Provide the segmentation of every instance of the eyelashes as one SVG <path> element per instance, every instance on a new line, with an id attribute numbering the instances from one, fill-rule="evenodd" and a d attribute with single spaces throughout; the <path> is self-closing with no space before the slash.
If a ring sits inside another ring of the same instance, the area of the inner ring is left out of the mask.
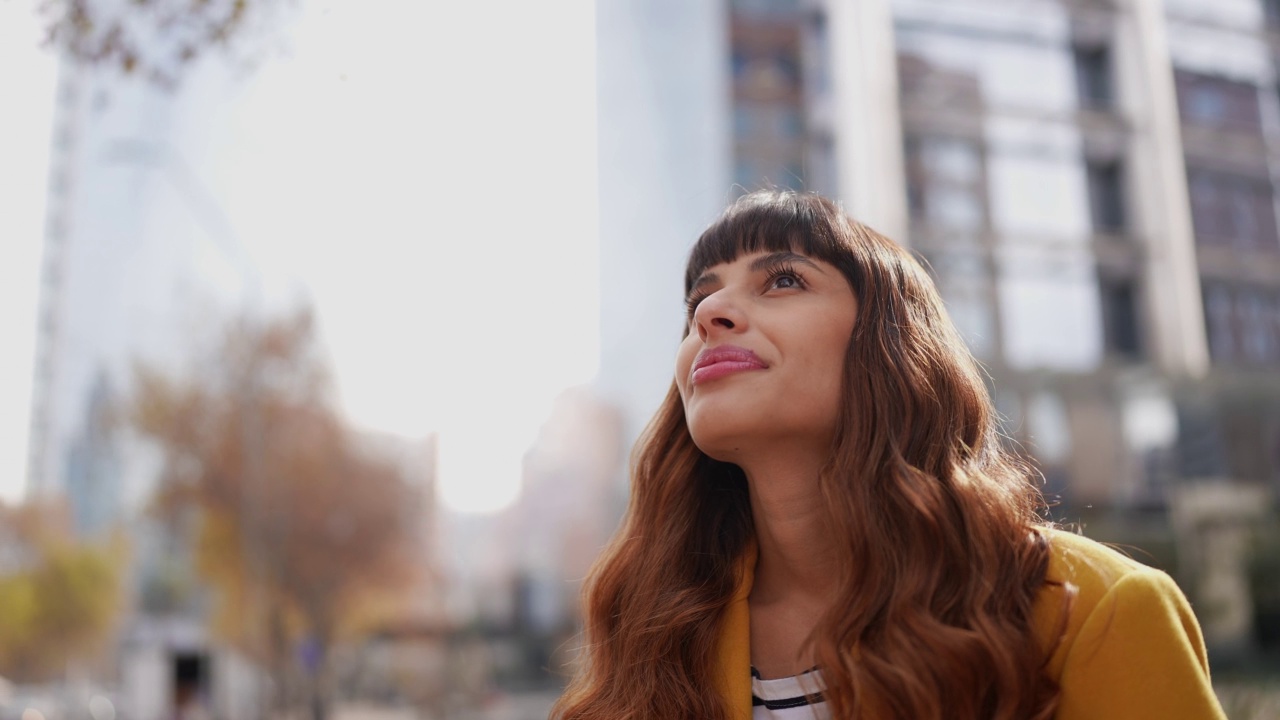
<path id="1" fill-rule="evenodd" d="M 699 304 L 708 297 L 708 292 L 701 290 L 695 290 L 687 297 L 685 302 L 686 308 L 686 316 L 691 319 Z"/>
<path id="2" fill-rule="evenodd" d="M 793 265 L 784 262 L 767 269 L 763 285 L 765 290 L 780 289 L 784 290 L 795 289 L 801 289 L 808 287 L 801 274 L 796 271 Z M 711 294 L 705 290 L 695 289 L 686 299 L 686 317 L 691 320 L 699 304 Z M 777 287 L 779 279 L 789 279 L 794 284 L 784 287 Z"/>

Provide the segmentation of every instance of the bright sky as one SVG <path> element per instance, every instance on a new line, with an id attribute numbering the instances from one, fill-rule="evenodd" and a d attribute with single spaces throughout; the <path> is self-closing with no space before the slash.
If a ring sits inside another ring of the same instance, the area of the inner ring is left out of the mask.
<path id="1" fill-rule="evenodd" d="M 289 57 L 268 62 L 230 105 L 214 109 L 203 148 L 183 149 L 258 267 L 266 295 L 282 287 L 303 287 L 313 300 L 332 356 L 344 406 L 357 425 L 414 437 L 441 432 L 441 489 L 445 503 L 457 511 L 488 511 L 506 504 L 517 494 L 521 458 L 560 390 L 595 377 L 599 353 L 594 28 L 591 0 L 561 2 L 405 3 L 388 0 L 310 0 L 291 38 Z M 35 293 L 50 117 L 52 61 L 34 48 L 30 3 L 0 0 L 0 88 L 18 88 L 0 128 L 0 236 L 3 240 L 0 285 L 4 292 L 0 420 L 0 497 L 16 498 L 24 477 Z M 22 188 L 22 203 L 6 204 Z"/>

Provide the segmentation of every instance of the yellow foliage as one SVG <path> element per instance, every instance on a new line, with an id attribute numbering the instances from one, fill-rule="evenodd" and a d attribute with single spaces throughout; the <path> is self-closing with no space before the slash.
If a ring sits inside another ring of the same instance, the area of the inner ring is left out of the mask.
<path id="1" fill-rule="evenodd" d="M 34 563 L 22 570 L 0 578 L 0 658 L 0 675 L 23 681 L 46 679 L 62 672 L 69 658 L 91 655 L 99 650 L 112 631 L 120 606 L 120 546 L 117 542 L 103 549 L 44 538 L 32 544 Z"/>

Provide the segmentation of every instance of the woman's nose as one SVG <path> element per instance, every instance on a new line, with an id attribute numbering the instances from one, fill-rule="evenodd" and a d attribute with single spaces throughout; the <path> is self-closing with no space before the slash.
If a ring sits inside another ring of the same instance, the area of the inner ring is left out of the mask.
<path id="1" fill-rule="evenodd" d="M 711 294 L 700 302 L 694 312 L 694 321 L 700 338 L 705 341 L 712 335 L 727 331 L 740 330 L 745 327 L 745 317 L 739 305 L 727 291 L 721 290 Z"/>

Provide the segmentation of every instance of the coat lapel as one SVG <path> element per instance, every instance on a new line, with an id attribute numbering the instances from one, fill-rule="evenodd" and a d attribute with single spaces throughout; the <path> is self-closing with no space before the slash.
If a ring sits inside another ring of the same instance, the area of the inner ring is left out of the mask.
<path id="1" fill-rule="evenodd" d="M 758 555 L 753 546 L 744 555 L 742 566 L 742 578 L 739 588 L 723 614 L 718 649 L 717 689 L 726 700 L 730 713 L 731 720 L 748 720 L 752 717 L 750 662 L 750 632 L 748 599 L 751 591 L 755 564 Z"/>

